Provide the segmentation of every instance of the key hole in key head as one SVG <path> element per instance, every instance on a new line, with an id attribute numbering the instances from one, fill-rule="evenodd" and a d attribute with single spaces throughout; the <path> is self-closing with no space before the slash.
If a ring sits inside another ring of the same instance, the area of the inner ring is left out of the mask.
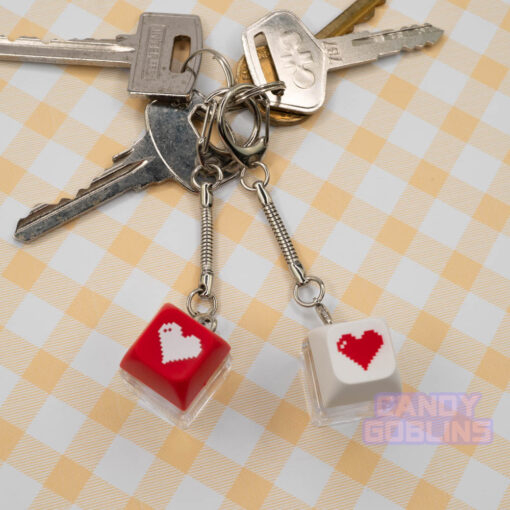
<path id="1" fill-rule="evenodd" d="M 190 37 L 186 36 L 177 36 L 174 40 L 170 64 L 170 71 L 176 73 L 180 73 L 181 71 L 182 65 L 189 56 L 190 52 L 191 44 Z"/>
<path id="2" fill-rule="evenodd" d="M 265 34 L 262 31 L 254 36 L 254 41 L 257 48 L 257 54 L 259 59 L 260 65 L 267 83 L 279 80 L 278 74 L 276 69 L 270 47 L 267 41 Z M 278 95 L 271 91 L 270 94 Z"/>

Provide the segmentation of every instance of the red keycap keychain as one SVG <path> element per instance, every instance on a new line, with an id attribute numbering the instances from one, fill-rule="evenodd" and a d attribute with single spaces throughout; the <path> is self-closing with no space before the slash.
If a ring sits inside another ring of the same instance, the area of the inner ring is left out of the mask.
<path id="1" fill-rule="evenodd" d="M 125 355 L 120 365 L 123 378 L 135 391 L 145 405 L 161 417 L 183 428 L 189 426 L 225 378 L 230 367 L 230 345 L 215 333 L 216 325 L 217 300 L 212 292 L 213 274 L 213 252 L 212 191 L 224 179 L 220 167 L 210 165 L 207 170 L 199 165 L 192 175 L 193 186 L 200 191 L 202 214 L 202 231 L 201 256 L 202 270 L 199 287 L 189 294 L 187 305 L 189 315 L 170 304 L 165 304 Z M 206 312 L 200 312 L 194 304 L 198 300 L 209 306 Z M 214 184 L 207 182 L 211 171 L 216 172 Z M 196 179 L 200 176 L 205 181 L 199 184 Z"/>
<path id="2" fill-rule="evenodd" d="M 165 304 L 136 341 L 127 352 L 120 364 L 122 376 L 134 389 L 140 398 L 157 414 L 182 427 L 188 426 L 207 402 L 224 378 L 230 366 L 230 345 L 209 329 L 173 305 Z"/>

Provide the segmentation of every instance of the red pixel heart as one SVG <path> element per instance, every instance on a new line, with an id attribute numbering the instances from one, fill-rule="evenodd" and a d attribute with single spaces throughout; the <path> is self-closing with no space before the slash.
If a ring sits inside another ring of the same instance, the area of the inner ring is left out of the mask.
<path id="1" fill-rule="evenodd" d="M 359 365 L 366 371 L 373 359 L 383 344 L 383 339 L 381 335 L 373 330 L 369 330 L 364 332 L 361 338 L 357 338 L 350 334 L 344 334 L 337 343 L 338 351 Z"/>

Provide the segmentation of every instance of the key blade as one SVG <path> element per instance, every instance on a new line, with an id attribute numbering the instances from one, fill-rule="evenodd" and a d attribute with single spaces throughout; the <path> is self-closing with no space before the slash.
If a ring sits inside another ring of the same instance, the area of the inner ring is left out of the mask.
<path id="1" fill-rule="evenodd" d="M 0 60 L 8 61 L 53 63 L 58 64 L 91 65 L 106 67 L 130 67 L 135 55 L 134 39 L 128 35 L 118 36 L 115 40 L 105 39 L 101 40 L 87 39 L 60 40 L 56 39 L 47 41 L 32 37 L 21 37 L 12 41 L 5 36 L 0 35 Z"/>
<path id="2" fill-rule="evenodd" d="M 383 57 L 390 56 L 405 51 L 412 51 L 436 44 L 443 35 L 444 31 L 430 24 L 408 26 L 397 30 L 387 30 L 376 32 L 365 32 L 322 40 L 323 47 L 329 58 L 329 71 L 363 64 L 375 61 Z"/>
<path id="3" fill-rule="evenodd" d="M 147 147 L 152 147 L 149 136 L 145 135 L 135 146 L 133 151 L 126 151 L 124 160 L 116 164 L 94 180 L 88 188 L 79 190 L 75 198 L 64 198 L 55 204 L 45 204 L 36 206 L 26 217 L 19 220 L 15 233 L 15 239 L 24 242 L 29 242 L 93 209 L 129 191 L 138 191 L 153 184 L 162 182 L 174 178 L 162 161 L 155 155 L 140 158 L 140 154 L 152 154 L 147 151 Z"/>

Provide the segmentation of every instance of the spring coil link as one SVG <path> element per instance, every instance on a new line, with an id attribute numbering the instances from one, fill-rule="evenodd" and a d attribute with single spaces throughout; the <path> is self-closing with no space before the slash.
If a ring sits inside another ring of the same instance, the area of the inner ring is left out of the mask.
<path id="1" fill-rule="evenodd" d="M 200 288 L 203 288 L 202 297 L 209 297 L 212 291 L 213 269 L 213 259 L 214 237 L 212 207 L 212 197 L 210 189 L 210 184 L 203 184 L 201 188 L 201 269 Z"/>
<path id="2" fill-rule="evenodd" d="M 263 195 L 263 200 L 261 200 L 263 211 L 277 241 L 286 262 L 293 276 L 298 284 L 304 284 L 306 279 L 305 271 L 300 261 L 292 241 L 280 215 L 269 195 L 263 186 L 263 182 L 259 182 L 254 185 L 260 200 L 261 194 Z"/>
<path id="3" fill-rule="evenodd" d="M 197 167 L 192 176 L 192 181 L 200 195 L 201 213 L 201 273 L 198 287 L 189 294 L 187 300 L 187 307 L 189 315 L 212 331 L 216 331 L 217 323 L 216 316 L 218 305 L 217 299 L 212 291 L 214 278 L 213 263 L 214 234 L 213 223 L 213 191 L 218 184 L 223 178 L 223 173 L 219 167 L 215 167 L 217 177 L 214 183 L 206 182 L 198 183 L 197 177 L 203 171 L 207 177 L 206 167 Z M 199 306 L 206 307 L 205 311 L 199 310 Z"/>
<path id="4" fill-rule="evenodd" d="M 246 167 L 241 174 L 241 183 L 248 190 L 256 193 L 266 218 L 272 230 L 287 264 L 296 282 L 294 288 L 294 299 L 301 306 L 308 308 L 314 308 L 320 319 L 326 325 L 332 324 L 332 319 L 330 313 L 323 304 L 323 300 L 325 296 L 325 288 L 324 283 L 319 277 L 307 275 L 294 247 L 292 240 L 278 211 L 266 187 L 269 181 L 269 172 L 266 165 L 260 162 L 256 162 L 258 163 L 249 169 L 252 170 L 257 166 L 263 169 L 265 174 L 265 180 L 256 180 L 250 185 L 246 180 Z M 310 285 L 315 285 L 318 291 L 314 297 L 309 300 L 305 300 L 300 294 L 301 290 L 308 287 Z"/>

